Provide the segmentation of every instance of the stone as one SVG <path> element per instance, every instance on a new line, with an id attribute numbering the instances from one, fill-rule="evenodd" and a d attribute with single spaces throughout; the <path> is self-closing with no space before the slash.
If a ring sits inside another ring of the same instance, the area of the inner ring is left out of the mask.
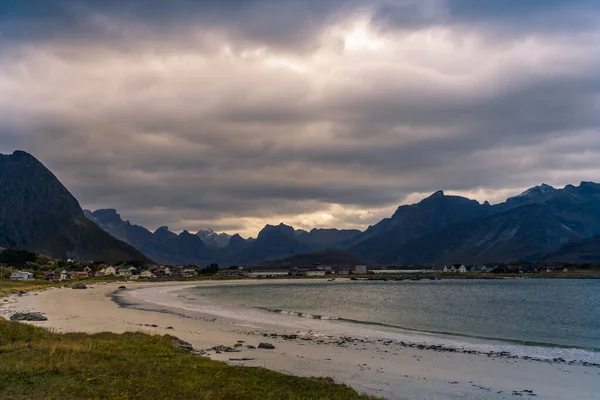
<path id="1" fill-rule="evenodd" d="M 275 346 L 273 344 L 267 343 L 260 343 L 258 346 L 259 349 L 275 349 Z"/>
<path id="2" fill-rule="evenodd" d="M 31 312 L 33 313 L 17 313 L 11 316 L 9 320 L 16 321 L 47 321 L 46 317 L 40 313 L 36 312 Z"/>
<path id="3" fill-rule="evenodd" d="M 173 339 L 172 342 L 174 345 L 185 350 L 192 351 L 194 350 L 192 344 L 188 342 L 184 341 L 180 339 Z"/>
<path id="4" fill-rule="evenodd" d="M 87 289 L 87 286 L 84 284 L 76 284 L 72 286 L 72 289 Z"/>

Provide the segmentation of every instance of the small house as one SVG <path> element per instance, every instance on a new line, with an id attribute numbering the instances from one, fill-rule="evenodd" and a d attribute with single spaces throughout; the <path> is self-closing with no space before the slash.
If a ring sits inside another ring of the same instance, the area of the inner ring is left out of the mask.
<path id="1" fill-rule="evenodd" d="M 56 282 L 60 281 L 60 274 L 56 273 L 47 273 L 49 274 L 45 274 L 44 279 L 48 281 Z"/>
<path id="2" fill-rule="evenodd" d="M 89 275 L 87 272 L 83 271 L 73 271 L 70 273 L 71 279 L 85 279 L 89 277 Z"/>
<path id="3" fill-rule="evenodd" d="M 143 271 L 142 271 L 140 275 L 140 278 L 156 278 L 156 274 L 155 276 L 152 272 L 153 271 L 147 270 Z"/>
<path id="4" fill-rule="evenodd" d="M 16 272 L 11 273 L 10 280 L 21 281 L 34 280 L 35 278 L 33 274 L 29 272 L 23 271 L 16 271 Z"/>
<path id="5" fill-rule="evenodd" d="M 357 265 L 356 264 L 354 273 L 363 275 L 367 274 L 367 266 L 365 265 Z"/>
<path id="6" fill-rule="evenodd" d="M 118 270 L 117 268 L 113 266 L 110 266 L 104 269 L 104 274 L 105 276 L 112 275 L 116 275 L 118 274 Z"/>

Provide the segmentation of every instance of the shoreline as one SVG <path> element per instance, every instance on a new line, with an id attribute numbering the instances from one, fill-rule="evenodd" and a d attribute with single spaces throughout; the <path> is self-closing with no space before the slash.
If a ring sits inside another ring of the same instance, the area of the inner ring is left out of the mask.
<path id="1" fill-rule="evenodd" d="M 140 331 L 153 334 L 170 334 L 192 343 L 193 347 L 214 359 L 237 365 L 259 366 L 300 376 L 332 377 L 337 382 L 347 384 L 360 392 L 395 399 L 427 398 L 432 399 L 476 398 L 481 399 L 505 399 L 526 396 L 548 399 L 600 399 L 600 368 L 596 365 L 579 365 L 558 360 L 552 363 L 502 355 L 461 352 L 442 346 L 429 347 L 380 339 L 367 340 L 349 335 L 344 337 L 263 324 L 218 316 L 196 315 L 191 317 L 186 311 L 177 313 L 176 309 L 160 312 L 119 306 L 110 297 L 120 297 L 119 301 L 125 301 L 136 289 L 175 290 L 204 285 L 269 284 L 263 280 L 226 281 L 137 283 L 126 282 L 127 290 L 117 290 L 124 282 L 96 284 L 88 290 L 54 289 L 10 298 L 8 304 L 0 307 L 0 312 L 32 311 L 43 312 L 49 321 L 31 323 L 60 332 L 81 332 L 94 333 L 105 331 L 120 333 L 127 331 Z M 275 345 L 273 350 L 250 349 L 245 346 L 257 346 L 261 341 Z M 219 346 L 230 347 L 236 352 L 218 351 Z"/>

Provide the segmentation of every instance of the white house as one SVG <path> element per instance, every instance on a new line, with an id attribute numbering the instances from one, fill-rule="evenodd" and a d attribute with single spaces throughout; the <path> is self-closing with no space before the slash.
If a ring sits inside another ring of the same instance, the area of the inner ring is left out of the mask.
<path id="1" fill-rule="evenodd" d="M 144 270 L 140 275 L 141 278 L 156 278 L 156 275 L 153 274 L 152 271 L 148 270 Z"/>
<path id="2" fill-rule="evenodd" d="M 356 265 L 355 267 L 355 271 L 353 271 L 357 274 L 367 274 L 367 266 L 365 265 Z"/>
<path id="3" fill-rule="evenodd" d="M 186 268 L 182 269 L 182 275 L 191 276 L 196 276 L 197 274 L 197 270 L 194 268 Z"/>
<path id="4" fill-rule="evenodd" d="M 306 277 L 315 276 L 324 276 L 326 275 L 326 271 L 314 270 L 304 271 Z"/>
<path id="5" fill-rule="evenodd" d="M 458 269 L 459 274 L 460 273 L 464 273 L 467 272 L 467 269 L 465 265 L 461 265 Z"/>
<path id="6" fill-rule="evenodd" d="M 22 281 L 33 280 L 35 279 L 33 274 L 29 272 L 23 271 L 16 271 L 18 272 L 13 272 L 10 277 L 10 280 Z"/>
<path id="7" fill-rule="evenodd" d="M 288 276 L 290 272 L 286 271 L 253 271 L 248 274 L 248 277 L 253 278 L 258 278 L 277 277 L 281 277 Z"/>
<path id="8" fill-rule="evenodd" d="M 117 275 L 118 271 L 118 269 L 117 268 L 113 266 L 109 266 L 104 269 L 104 274 L 105 276 L 112 275 Z"/>
<path id="9" fill-rule="evenodd" d="M 71 280 L 71 275 L 70 271 L 64 270 L 63 269 L 60 273 L 60 280 L 62 281 Z"/>
<path id="10" fill-rule="evenodd" d="M 118 276 L 123 277 L 129 277 L 132 275 L 131 271 L 127 268 L 119 268 L 118 271 Z"/>

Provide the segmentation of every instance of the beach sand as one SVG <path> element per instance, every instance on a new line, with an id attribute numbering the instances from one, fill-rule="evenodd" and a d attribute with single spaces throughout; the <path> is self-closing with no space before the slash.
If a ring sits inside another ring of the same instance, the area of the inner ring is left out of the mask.
<path id="1" fill-rule="evenodd" d="M 0 303 L 0 316 L 20 311 L 36 311 L 47 315 L 48 321 L 29 323 L 59 332 L 114 332 L 139 331 L 158 335 L 171 334 L 189 342 L 198 350 L 205 350 L 211 358 L 237 365 L 258 366 L 300 376 L 333 377 L 337 382 L 349 385 L 358 391 L 391 399 L 504 399 L 525 398 L 548 399 L 600 399 L 600 367 L 573 365 L 442 351 L 390 344 L 385 341 L 358 337 L 344 340 L 328 334 L 319 337 L 316 333 L 235 319 L 230 317 L 193 315 L 185 317 L 176 314 L 176 308 L 159 312 L 120 307 L 111 297 L 122 283 L 96 284 L 85 290 L 59 288 L 3 299 Z M 151 288 L 164 291 L 167 286 L 184 287 L 191 283 L 128 283 L 127 290 L 118 291 L 120 299 L 125 302 L 135 299 L 136 289 Z M 210 348 L 221 345 L 232 346 L 239 341 L 244 342 L 240 352 L 219 354 Z M 276 345 L 274 350 L 246 349 L 246 345 L 257 346 L 261 341 Z M 224 284 L 219 282 L 194 282 L 192 286 Z M 247 361 L 230 361 L 231 358 L 253 358 Z M 286 339 L 284 335 L 298 334 L 298 338 Z"/>

